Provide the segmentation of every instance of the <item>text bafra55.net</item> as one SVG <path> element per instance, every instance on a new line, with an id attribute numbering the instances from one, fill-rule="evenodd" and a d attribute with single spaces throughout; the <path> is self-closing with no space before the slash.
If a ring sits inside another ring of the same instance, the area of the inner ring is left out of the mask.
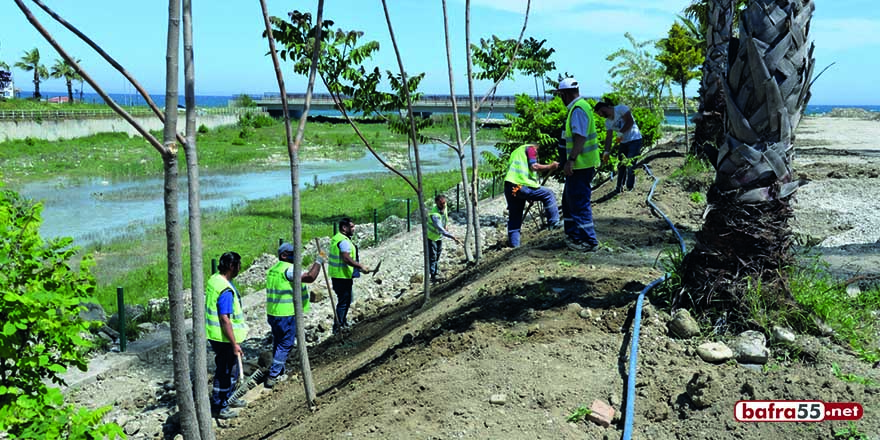
<path id="1" fill-rule="evenodd" d="M 826 402 L 815 400 L 743 400 L 736 403 L 734 409 L 735 420 L 742 422 L 819 422 L 829 420 L 859 420 L 863 415 L 863 409 L 861 404 L 853 402 Z"/>

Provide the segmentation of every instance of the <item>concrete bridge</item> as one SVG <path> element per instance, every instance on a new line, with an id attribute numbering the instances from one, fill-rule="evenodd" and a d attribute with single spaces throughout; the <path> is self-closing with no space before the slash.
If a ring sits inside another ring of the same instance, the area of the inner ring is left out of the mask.
<path id="1" fill-rule="evenodd" d="M 425 117 L 429 116 L 433 113 L 452 113 L 452 100 L 449 95 L 423 95 L 421 99 L 413 102 L 413 111 L 419 115 Z M 480 108 L 481 113 L 488 112 L 491 107 L 493 114 L 501 115 L 507 113 L 515 113 L 516 96 L 496 96 L 486 101 Z M 265 93 L 262 98 L 255 100 L 256 104 L 267 111 L 272 116 L 280 117 L 283 113 L 280 93 Z M 313 94 L 310 110 L 339 111 L 330 94 Z M 296 94 L 288 93 L 288 106 L 292 117 L 299 118 L 304 108 L 305 100 L 305 94 Z M 457 95 L 455 98 L 460 114 L 469 114 L 470 101 L 468 95 Z M 665 110 L 667 115 L 680 114 L 678 108 L 670 107 Z M 482 96 L 475 97 L 478 103 Z M 600 97 L 591 97 L 597 101 Z M 547 99 L 553 99 L 549 95 Z"/>

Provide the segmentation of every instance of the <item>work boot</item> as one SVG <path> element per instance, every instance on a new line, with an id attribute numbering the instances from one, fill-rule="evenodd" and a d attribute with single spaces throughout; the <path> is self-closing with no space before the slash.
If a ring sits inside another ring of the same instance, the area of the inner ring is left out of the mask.
<path id="1" fill-rule="evenodd" d="M 227 402 L 229 408 L 246 408 L 247 406 L 247 402 L 242 399 L 239 398 L 235 399 L 229 399 Z"/>
<path id="2" fill-rule="evenodd" d="M 218 419 L 225 420 L 237 417 L 240 414 L 235 410 L 227 407 L 217 411 L 212 411 L 212 417 Z"/>
<path id="3" fill-rule="evenodd" d="M 555 230 L 560 229 L 564 227 L 564 221 L 561 219 L 553 223 L 548 223 L 545 229 L 550 230 Z"/>

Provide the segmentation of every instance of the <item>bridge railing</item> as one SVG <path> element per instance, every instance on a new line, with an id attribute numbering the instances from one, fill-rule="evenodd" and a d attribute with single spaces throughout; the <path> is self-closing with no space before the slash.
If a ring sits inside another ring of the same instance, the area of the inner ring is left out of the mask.
<path id="1" fill-rule="evenodd" d="M 109 108 L 107 109 L 76 109 L 54 110 L 0 110 L 0 120 L 50 120 L 73 119 L 87 119 L 114 118 L 119 116 L 116 112 Z M 259 107 L 251 107 L 247 108 L 239 107 L 202 107 L 197 110 L 199 115 L 222 114 L 242 114 L 247 112 L 256 113 L 261 113 L 267 111 L 263 108 Z M 155 114 L 147 107 L 136 107 L 125 109 L 129 114 L 136 117 L 152 116 Z M 179 109 L 180 114 L 185 110 Z"/>

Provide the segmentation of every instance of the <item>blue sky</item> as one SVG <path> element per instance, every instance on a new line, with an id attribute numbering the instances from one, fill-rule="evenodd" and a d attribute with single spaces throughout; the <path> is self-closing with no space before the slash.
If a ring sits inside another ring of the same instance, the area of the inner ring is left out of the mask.
<path id="1" fill-rule="evenodd" d="M 662 38 L 677 15 L 688 4 L 688 0 L 642 0 L 634 3 L 605 0 L 534 0 L 525 36 L 548 40 L 545 46 L 557 49 L 553 57 L 559 71 L 567 71 L 579 78 L 583 95 L 598 95 L 609 90 L 606 55 L 628 45 L 623 32 L 630 32 L 639 40 Z M 263 28 L 258 1 L 223 0 L 195 1 L 194 6 L 196 69 L 196 86 L 198 95 L 260 94 L 277 90 L 270 58 L 265 56 L 267 45 L 261 34 Z M 880 89 L 873 78 L 880 69 L 880 12 L 873 0 L 818 1 L 812 24 L 817 72 L 832 62 L 837 63 L 813 84 L 812 104 L 880 105 Z M 165 38 L 167 23 L 167 3 L 160 1 L 123 2 L 104 0 L 45 0 L 50 6 L 100 44 L 123 65 L 153 94 L 163 94 Z M 428 93 L 448 93 L 447 67 L 440 0 L 387 0 L 407 72 L 427 72 L 422 89 Z M 384 70 L 398 70 L 379 0 L 326 0 L 325 17 L 334 20 L 336 28 L 363 30 L 366 38 L 379 41 L 382 49 L 372 61 Z M 0 7 L 0 59 L 11 65 L 27 50 L 38 47 L 46 65 L 51 66 L 58 55 L 29 24 L 13 2 L 1 2 Z M 521 29 L 526 0 L 472 0 L 471 34 L 474 41 L 494 35 L 504 38 L 515 38 Z M 83 60 L 83 66 L 109 92 L 126 93 L 132 90 L 115 71 L 83 44 L 31 3 L 27 2 L 41 22 L 70 53 Z M 464 45 L 464 0 L 447 0 L 450 17 L 456 93 L 467 93 Z M 267 0 L 272 15 L 284 16 L 293 8 L 312 11 L 318 2 L 284 2 Z M 534 79 L 521 77 L 501 84 L 500 93 L 535 92 Z M 304 91 L 306 81 L 289 68 L 285 78 L 289 92 Z M 17 88 L 32 89 L 28 74 L 13 68 Z M 63 80 L 49 79 L 41 86 L 45 91 L 65 91 Z M 489 83 L 479 82 L 475 90 L 481 94 L 487 90 Z M 690 86 L 689 94 L 696 94 L 696 86 Z"/>

